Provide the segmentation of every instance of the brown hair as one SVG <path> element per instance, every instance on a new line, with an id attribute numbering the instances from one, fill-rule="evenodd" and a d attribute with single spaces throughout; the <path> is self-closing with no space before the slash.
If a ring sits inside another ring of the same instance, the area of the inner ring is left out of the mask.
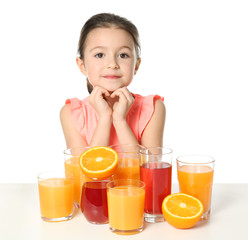
<path id="1" fill-rule="evenodd" d="M 140 49 L 141 51 L 139 40 L 139 34 L 137 29 L 135 25 L 130 21 L 123 17 L 118 16 L 118 15 L 107 13 L 102 13 L 93 16 L 89 19 L 86 22 L 81 30 L 80 36 L 78 44 L 78 54 L 81 59 L 85 58 L 84 57 L 84 52 L 86 39 L 90 31 L 97 28 L 109 28 L 113 26 L 115 26 L 126 31 L 132 36 L 135 45 L 136 55 L 137 53 L 137 58 L 140 58 Z M 93 89 L 93 87 L 90 83 L 88 79 L 87 80 L 87 84 L 88 92 L 91 93 Z"/>

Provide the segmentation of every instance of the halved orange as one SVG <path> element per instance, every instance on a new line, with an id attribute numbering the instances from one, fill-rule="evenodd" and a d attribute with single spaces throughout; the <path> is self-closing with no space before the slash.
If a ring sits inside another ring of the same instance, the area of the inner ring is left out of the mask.
<path id="1" fill-rule="evenodd" d="M 171 225 L 177 228 L 183 228 L 181 229 L 193 227 L 200 219 L 203 212 L 203 205 L 201 201 L 194 197 L 187 194 L 181 193 L 175 193 L 170 195 L 169 195 L 163 200 L 162 207 L 163 214 L 166 221 Z"/>
<path id="2" fill-rule="evenodd" d="M 118 160 L 118 155 L 116 151 L 111 148 L 107 147 L 92 147 L 87 150 L 83 153 L 81 155 L 79 159 L 79 163 L 81 168 L 83 172 L 87 177 L 101 179 L 110 177 L 114 172 L 117 166 Z"/>

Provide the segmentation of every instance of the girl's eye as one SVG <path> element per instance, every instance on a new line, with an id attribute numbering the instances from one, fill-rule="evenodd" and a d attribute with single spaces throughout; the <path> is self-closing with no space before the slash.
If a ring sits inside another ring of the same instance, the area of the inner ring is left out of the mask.
<path id="1" fill-rule="evenodd" d="M 99 53 L 94 56 L 97 58 L 103 58 L 104 56 L 104 54 L 103 53 Z"/>
<path id="2" fill-rule="evenodd" d="M 121 58 L 128 58 L 130 56 L 128 54 L 124 53 L 123 53 L 118 56 Z"/>

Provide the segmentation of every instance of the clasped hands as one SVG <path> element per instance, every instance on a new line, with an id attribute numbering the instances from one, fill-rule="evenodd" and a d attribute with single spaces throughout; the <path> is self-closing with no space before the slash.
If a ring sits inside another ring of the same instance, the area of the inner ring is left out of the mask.
<path id="1" fill-rule="evenodd" d="M 105 89 L 101 87 L 97 86 L 95 86 L 89 98 L 89 102 L 94 108 L 97 112 L 99 116 L 99 118 L 110 117 L 111 117 L 113 121 L 119 121 L 126 120 L 126 118 L 127 114 L 134 102 L 134 98 L 130 92 L 126 87 L 120 88 L 115 91 L 111 93 L 110 93 Z"/>

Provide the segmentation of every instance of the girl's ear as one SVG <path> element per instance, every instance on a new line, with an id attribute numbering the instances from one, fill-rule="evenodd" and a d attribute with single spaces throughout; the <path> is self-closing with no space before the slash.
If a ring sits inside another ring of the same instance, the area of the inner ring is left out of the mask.
<path id="1" fill-rule="evenodd" d="M 87 76 L 87 72 L 83 61 L 81 58 L 77 57 L 76 60 L 77 65 L 81 72 L 86 76 Z"/>
<path id="2" fill-rule="evenodd" d="M 138 58 L 136 62 L 135 69 L 134 75 L 135 74 L 136 74 L 138 70 L 141 63 L 141 58 Z"/>

